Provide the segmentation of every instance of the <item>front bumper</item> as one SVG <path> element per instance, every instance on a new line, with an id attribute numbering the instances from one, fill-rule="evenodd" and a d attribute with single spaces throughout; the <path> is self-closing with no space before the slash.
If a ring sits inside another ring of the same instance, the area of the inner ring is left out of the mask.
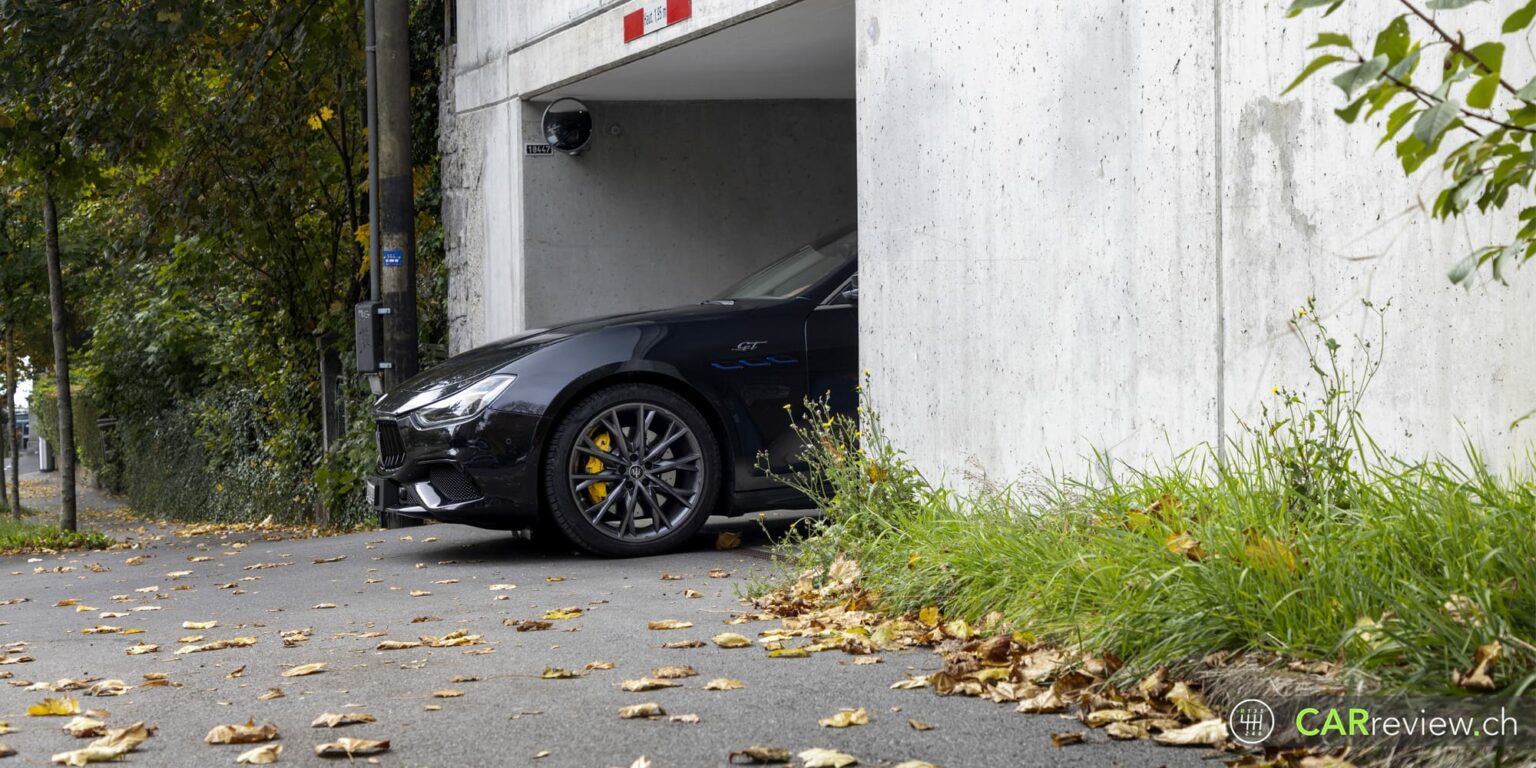
<path id="1" fill-rule="evenodd" d="M 538 453 L 535 449 L 536 417 L 492 410 L 469 422 L 433 429 L 419 429 L 408 420 L 381 419 L 375 424 L 381 458 L 376 472 L 367 478 L 367 501 L 373 509 L 410 517 L 503 530 L 526 528 L 534 525 L 538 515 Z"/>

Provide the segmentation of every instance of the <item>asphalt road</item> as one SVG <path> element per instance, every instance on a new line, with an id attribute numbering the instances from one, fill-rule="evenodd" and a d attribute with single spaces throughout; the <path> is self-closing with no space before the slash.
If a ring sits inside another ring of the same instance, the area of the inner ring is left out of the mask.
<path id="1" fill-rule="evenodd" d="M 328 765 L 311 748 L 338 735 L 392 741 L 377 763 L 396 766 L 628 766 L 644 755 L 656 766 L 725 766 L 728 753 L 751 745 L 839 748 L 873 767 L 920 759 L 942 766 L 1117 766 L 1210 765 L 1205 750 L 1110 742 L 1096 731 L 1086 744 L 1054 750 L 1048 735 L 1082 727 L 1058 716 L 1027 716 L 985 701 L 888 688 L 907 674 L 937 670 L 940 659 L 927 650 L 883 654 L 883 664 L 859 666 L 837 651 L 800 659 L 769 659 L 761 649 L 665 649 L 662 643 L 737 631 L 750 636 L 777 623 L 761 622 L 729 627 L 721 623 L 742 608 L 737 595 L 771 568 L 752 523 L 736 523 L 750 535 L 747 548 L 715 552 L 712 527 L 689 552 L 620 562 L 545 552 L 511 535 L 445 525 L 315 539 L 267 541 L 256 533 L 148 540 L 141 549 L 41 557 L 0 556 L 0 601 L 27 597 L 28 602 L 0 606 L 0 644 L 25 641 L 30 663 L 0 665 L 12 685 L 0 685 L 0 717 L 18 731 L 0 738 L 20 752 L 0 765 L 47 765 L 50 754 L 85 745 L 59 729 L 68 718 L 27 717 L 24 710 L 52 693 L 24 691 L 19 682 L 114 677 L 136 686 L 147 673 L 166 673 L 174 686 L 132 689 L 118 697 L 77 696 L 83 708 L 109 709 L 111 725 L 144 720 L 160 730 L 125 762 L 145 766 L 229 766 L 246 747 L 203 744 L 209 728 L 250 719 L 277 724 L 285 750 L 280 765 Z M 678 689 L 625 693 L 618 686 L 661 665 L 691 665 L 700 673 Z M 460 628 L 484 636 L 483 645 L 375 651 L 379 641 L 443 635 Z M 699 723 L 618 719 L 619 707 L 653 700 L 672 715 L 697 714 Z M 202 634 L 204 643 L 246 635 L 258 640 L 250 647 L 177 655 L 178 637 Z M 584 612 L 545 631 L 516 632 L 503 619 L 532 619 L 569 606 Z M 328 730 L 309 726 L 321 712 L 370 712 L 378 722 Z M 817 721 L 844 708 L 868 708 L 872 723 L 840 730 L 820 727 Z M 540 679 L 546 666 L 576 669 L 602 659 L 616 666 L 572 679 Z M 662 618 L 693 622 L 692 629 L 653 632 L 646 623 Z M 740 679 L 745 689 L 719 692 L 702 690 L 716 676 Z M 315 661 L 328 664 L 320 674 L 285 678 L 282 671 Z M 141 634 L 81 634 L 99 624 L 144 630 Z M 285 648 L 282 632 L 312 627 L 311 639 Z M 157 653 L 126 655 L 126 649 L 140 641 L 161 646 Z M 182 623 L 215 621 L 217 628 L 190 631 Z M 463 691 L 461 698 L 433 698 L 443 688 Z M 275 686 L 286 696 L 264 701 L 257 697 Z M 913 730 L 909 718 L 930 723 L 933 730 Z M 712 567 L 731 571 L 727 578 L 710 578 Z M 73 599 L 96 610 L 54 604 Z M 105 610 L 128 615 L 100 619 Z"/>

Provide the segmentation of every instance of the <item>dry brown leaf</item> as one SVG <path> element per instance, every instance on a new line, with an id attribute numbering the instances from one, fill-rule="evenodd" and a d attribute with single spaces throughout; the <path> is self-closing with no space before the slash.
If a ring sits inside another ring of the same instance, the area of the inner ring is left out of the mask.
<path id="1" fill-rule="evenodd" d="M 646 677 L 639 678 L 641 679 L 623 681 L 621 685 L 622 690 L 629 692 L 642 692 L 666 688 L 681 687 L 680 683 Z"/>
<path id="2" fill-rule="evenodd" d="M 843 768 L 860 764 L 858 759 L 851 755 L 833 750 L 821 748 L 812 748 L 802 751 L 798 755 L 804 768 Z"/>
<path id="3" fill-rule="evenodd" d="M 440 637 L 428 636 L 419 636 L 420 641 L 429 647 L 438 648 L 456 647 L 482 644 L 482 636 L 469 634 L 467 630 L 460 629 Z"/>
<path id="4" fill-rule="evenodd" d="M 431 694 L 432 697 L 442 699 L 463 697 L 464 693 L 456 689 L 445 689 L 436 691 Z"/>
<path id="5" fill-rule="evenodd" d="M 78 715 L 62 728 L 72 736 L 78 738 L 92 738 L 99 737 L 105 734 L 107 730 L 107 723 L 97 719 Z"/>
<path id="6" fill-rule="evenodd" d="M 66 766 L 83 766 L 90 763 L 115 761 L 128 751 L 110 747 L 100 747 L 88 746 L 83 748 L 52 755 L 50 759 L 52 763 Z"/>
<path id="7" fill-rule="evenodd" d="M 217 627 L 219 623 L 217 620 L 210 620 L 208 621 L 184 621 L 181 625 L 183 629 L 194 630 L 205 630 Z"/>
<path id="8" fill-rule="evenodd" d="M 579 607 L 569 607 L 565 608 L 551 610 L 543 614 L 542 618 L 546 620 L 566 620 L 578 618 L 583 614 L 583 609 Z"/>
<path id="9" fill-rule="evenodd" d="M 281 676 L 286 678 L 306 676 L 320 673 L 326 670 L 327 666 L 327 662 L 314 662 L 293 667 L 282 672 Z"/>
<path id="10" fill-rule="evenodd" d="M 516 584 L 493 584 L 488 586 L 490 591 L 502 591 L 516 589 Z"/>
<path id="11" fill-rule="evenodd" d="M 1086 733 L 1079 731 L 1072 732 L 1053 732 L 1050 737 L 1053 747 L 1058 749 L 1069 745 L 1086 743 Z"/>
<path id="12" fill-rule="evenodd" d="M 237 764 L 261 765 L 276 763 L 283 749 L 282 744 L 266 744 L 241 753 L 237 758 Z"/>
<path id="13" fill-rule="evenodd" d="M 920 731 L 928 731 L 934 728 L 931 724 L 915 719 L 909 719 L 909 725 L 913 730 Z"/>
<path id="14" fill-rule="evenodd" d="M 551 621 L 537 620 L 526 620 L 504 619 L 503 624 L 507 626 L 513 626 L 519 632 L 538 631 L 550 629 L 553 626 Z"/>
<path id="15" fill-rule="evenodd" d="M 550 667 L 546 667 L 541 675 L 541 679 L 568 679 L 580 677 L 580 673 L 566 668 Z"/>
<path id="16" fill-rule="evenodd" d="M 205 737 L 205 742 L 209 744 L 245 744 L 271 741 L 278 738 L 278 728 L 269 722 L 258 726 L 253 720 L 249 720 L 244 724 L 227 724 L 219 725 L 210 730 Z"/>
<path id="17" fill-rule="evenodd" d="M 1160 744 L 1175 746 L 1215 746 L 1227 739 L 1227 731 L 1225 725 L 1221 719 L 1211 719 L 1182 728 L 1164 731 L 1153 736 L 1153 740 Z"/>
<path id="18" fill-rule="evenodd" d="M 159 645 L 145 643 L 141 641 L 125 650 L 127 655 L 140 655 L 159 652 L 160 648 Z"/>
<path id="19" fill-rule="evenodd" d="M 648 629 L 653 630 L 673 630 L 690 628 L 694 625 L 691 622 L 671 619 L 648 621 Z"/>
<path id="20" fill-rule="evenodd" d="M 1196 723 L 1218 717 L 1205 703 L 1201 694 L 1192 690 L 1186 682 L 1175 683 L 1166 695 L 1166 699 L 1191 721 Z"/>
<path id="21" fill-rule="evenodd" d="M 1171 553 L 1184 556 L 1193 561 L 1199 561 L 1206 557 L 1200 542 L 1196 539 L 1183 532 L 1174 532 L 1167 536 L 1164 543 L 1165 548 Z"/>
<path id="22" fill-rule="evenodd" d="M 750 746 L 742 750 L 731 752 L 728 757 L 728 762 L 735 763 L 735 758 L 739 756 L 747 758 L 753 764 L 778 764 L 789 763 L 792 758 L 789 751 L 778 747 L 758 746 Z"/>
<path id="23" fill-rule="evenodd" d="M 728 678 L 716 678 L 709 681 L 703 686 L 704 690 L 717 691 L 721 691 L 736 690 L 744 688 L 745 684 L 739 680 Z"/>
<path id="24" fill-rule="evenodd" d="M 1104 730 L 1111 739 L 1120 740 L 1135 740 L 1148 738 L 1149 734 L 1146 728 L 1136 723 L 1118 722 L 1108 723 Z"/>
<path id="25" fill-rule="evenodd" d="M 690 724 L 696 724 L 700 722 L 700 718 L 698 714 L 690 713 L 691 714 L 673 715 L 668 718 L 668 722 L 676 722 Z"/>
<path id="26" fill-rule="evenodd" d="M 598 670 L 611 670 L 615 668 L 615 663 L 612 661 L 600 660 L 591 662 L 585 665 L 584 669 L 589 671 Z"/>
<path id="27" fill-rule="evenodd" d="M 342 737 L 330 742 L 318 745 L 314 749 L 316 755 L 326 758 L 333 758 L 375 755 L 389 750 L 391 743 L 387 740 L 371 740 Z"/>
<path id="28" fill-rule="evenodd" d="M 86 691 L 87 695 L 102 697 L 105 696 L 118 696 L 127 692 L 129 688 L 124 681 L 116 679 L 109 679 L 96 682 L 89 687 Z"/>
<path id="29" fill-rule="evenodd" d="M 407 641 L 387 640 L 381 642 L 376 646 L 376 650 L 400 650 L 417 648 L 422 647 L 423 643 L 419 641 Z"/>
<path id="30" fill-rule="evenodd" d="M 312 560 L 314 564 L 325 564 L 339 562 L 344 560 L 348 557 L 345 555 L 339 555 L 339 556 L 320 558 Z"/>
<path id="31" fill-rule="evenodd" d="M 725 569 L 715 568 L 708 571 L 708 575 L 710 578 L 719 579 L 728 578 L 734 573 Z"/>
<path id="32" fill-rule="evenodd" d="M 665 712 L 659 704 L 652 702 L 620 707 L 619 714 L 620 719 L 628 719 L 657 718 L 665 716 Z"/>
<path id="33" fill-rule="evenodd" d="M 1468 672 L 1464 673 L 1459 670 L 1453 670 L 1452 679 L 1454 684 L 1467 690 L 1486 691 L 1494 690 L 1497 686 L 1492 676 L 1492 670 L 1502 652 L 1502 644 L 1496 640 L 1476 648 L 1473 660 L 1473 668 Z"/>
<path id="34" fill-rule="evenodd" d="M 670 641 L 663 644 L 662 647 L 668 649 L 681 649 L 698 648 L 704 645 L 703 641 L 695 639 L 690 639 L 686 640 Z"/>
<path id="35" fill-rule="evenodd" d="M 311 723 L 311 727 L 320 727 L 333 728 L 348 725 L 377 722 L 375 717 L 369 713 L 361 712 L 336 713 L 328 712 L 319 716 Z"/>
<path id="36" fill-rule="evenodd" d="M 712 640 L 717 646 L 729 649 L 747 647 L 753 644 L 752 640 L 743 635 L 735 633 L 722 633 L 713 637 Z"/>
<path id="37" fill-rule="evenodd" d="M 685 665 L 669 665 L 656 668 L 652 671 L 651 676 L 658 679 L 668 680 L 673 679 L 679 679 L 697 676 L 697 672 L 693 667 Z"/>
<path id="38" fill-rule="evenodd" d="M 258 696 L 258 700 L 263 701 L 267 701 L 285 697 L 286 694 L 279 687 L 272 687 L 262 694 Z"/>
<path id="39" fill-rule="evenodd" d="M 3 742 L 0 742 L 0 758 L 3 758 L 13 756 L 17 754 L 16 750 Z"/>
<path id="40" fill-rule="evenodd" d="M 338 606 L 334 603 L 324 602 L 312 606 L 312 609 L 320 610 L 325 609 L 333 609 Z"/>
<path id="41" fill-rule="evenodd" d="M 124 753 L 135 749 L 152 735 L 153 731 L 142 722 L 136 722 L 124 727 L 109 730 L 102 736 L 91 742 L 87 747 L 117 750 Z"/>
<path id="42" fill-rule="evenodd" d="M 249 647 L 257 642 L 257 637 L 236 637 L 230 639 L 216 641 L 201 645 L 186 645 L 176 651 L 175 655 L 183 655 L 193 653 L 212 651 L 233 648 Z"/>
<path id="43" fill-rule="evenodd" d="M 870 722 L 867 710 L 863 707 L 856 709 L 844 709 L 832 716 L 820 719 L 818 722 L 822 727 L 843 728 L 856 725 L 866 725 Z"/>
<path id="44" fill-rule="evenodd" d="M 704 597 L 703 593 L 693 589 L 685 589 L 682 594 L 685 598 L 694 599 Z"/>
<path id="45" fill-rule="evenodd" d="M 715 546 L 717 550 L 722 551 L 732 550 L 740 547 L 742 542 L 741 534 L 737 532 L 727 531 L 722 531 L 717 537 Z"/>

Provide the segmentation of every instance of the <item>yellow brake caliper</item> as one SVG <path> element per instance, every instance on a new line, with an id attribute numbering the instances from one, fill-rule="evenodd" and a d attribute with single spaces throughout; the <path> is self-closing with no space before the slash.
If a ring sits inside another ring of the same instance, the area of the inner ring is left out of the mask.
<path id="1" fill-rule="evenodd" d="M 607 482 L 596 482 L 588 486 L 587 492 L 593 503 L 599 503 L 608 496 Z M 595 456 L 590 456 L 587 461 L 585 467 L 587 474 L 595 475 L 601 473 L 605 468 L 605 464 Z M 610 451 L 611 437 L 609 433 L 604 432 L 597 435 L 593 440 L 594 445 L 600 450 L 606 452 Z"/>

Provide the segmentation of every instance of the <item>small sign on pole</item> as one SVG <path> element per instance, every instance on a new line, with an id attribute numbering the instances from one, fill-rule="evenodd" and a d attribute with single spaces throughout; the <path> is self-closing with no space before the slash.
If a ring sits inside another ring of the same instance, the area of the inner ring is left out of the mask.
<path id="1" fill-rule="evenodd" d="M 382 262 L 384 267 L 401 267 L 403 264 L 403 250 L 391 249 L 389 250 L 384 250 L 382 254 Z"/>

